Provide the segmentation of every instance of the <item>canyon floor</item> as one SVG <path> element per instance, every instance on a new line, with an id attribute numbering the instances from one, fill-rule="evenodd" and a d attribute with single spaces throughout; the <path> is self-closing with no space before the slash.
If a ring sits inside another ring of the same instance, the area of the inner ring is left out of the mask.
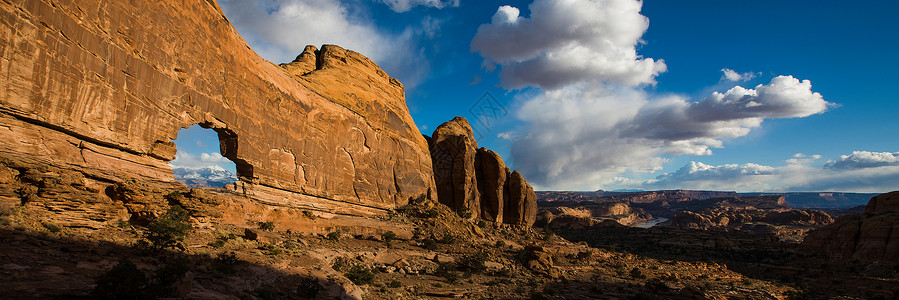
<path id="1" fill-rule="evenodd" d="M 307 231 L 302 233 L 280 227 L 284 220 L 235 222 L 224 216 L 202 217 L 190 208 L 190 230 L 184 239 L 162 248 L 146 243 L 154 233 L 154 225 L 137 225 L 122 221 L 93 229 L 58 226 L 23 204 L 5 199 L 0 206 L 0 269 L 4 298 L 17 299 L 36 298 L 83 299 L 127 297 L 136 298 L 245 299 L 408 299 L 431 298 L 506 299 L 713 299 L 736 298 L 750 299 L 819 298 L 891 298 L 898 282 L 896 269 L 866 269 L 862 264 L 827 262 L 790 253 L 790 245 L 774 243 L 751 235 L 723 235 L 696 230 L 650 229 L 597 225 L 585 230 L 551 232 L 538 229 L 465 220 L 465 212 L 456 212 L 430 200 L 419 199 L 382 217 L 366 219 L 383 227 L 397 230 L 344 231 L 334 217 L 306 213 Z M 241 196 L 223 189 L 180 189 L 155 191 L 182 202 L 226 202 Z M 708 240 L 737 240 L 738 248 L 718 249 L 708 246 Z M 119 292 L 109 286 L 132 287 Z"/>

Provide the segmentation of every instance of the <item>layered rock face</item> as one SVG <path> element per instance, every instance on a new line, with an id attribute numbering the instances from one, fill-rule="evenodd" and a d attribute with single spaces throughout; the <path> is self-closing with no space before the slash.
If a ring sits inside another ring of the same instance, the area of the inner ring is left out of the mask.
<path id="1" fill-rule="evenodd" d="M 334 46 L 307 49 L 295 62 L 277 67 L 255 54 L 229 23 L 214 1 L 190 0 L 174 3 L 138 0 L 108 2 L 39 0 L 0 3 L 0 66 L 0 158 L 15 162 L 81 172 L 89 186 L 110 184 L 134 178 L 162 185 L 175 183 L 168 161 L 174 159 L 177 130 L 196 124 L 215 130 L 220 136 L 222 155 L 235 162 L 241 183 L 235 186 L 238 191 L 265 203 L 355 215 L 376 215 L 406 203 L 409 198 L 425 194 L 435 198 L 431 162 L 426 140 L 420 135 L 405 106 L 402 85 L 360 54 Z"/>
<path id="2" fill-rule="evenodd" d="M 825 256 L 832 259 L 841 259 L 856 260 L 868 262 L 878 262 L 895 263 L 899 262 L 899 190 L 873 197 L 865 208 L 865 214 L 857 215 L 849 215 L 841 217 L 832 224 L 811 232 L 799 248 L 800 252 Z"/>
<path id="3" fill-rule="evenodd" d="M 529 226 L 535 222 L 537 212 L 536 195 L 533 189 L 517 171 L 511 172 L 505 165 L 500 156 L 493 151 L 478 147 L 469 124 L 465 118 L 457 117 L 452 120 L 440 125 L 428 139 L 434 168 L 434 175 L 439 201 L 455 210 L 468 209 L 474 218 L 479 217 L 484 220 L 500 223 Z"/>

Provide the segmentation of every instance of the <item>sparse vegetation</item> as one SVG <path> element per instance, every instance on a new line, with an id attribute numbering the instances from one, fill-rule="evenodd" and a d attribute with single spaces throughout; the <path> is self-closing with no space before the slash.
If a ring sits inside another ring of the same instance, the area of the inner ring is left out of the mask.
<path id="1" fill-rule="evenodd" d="M 214 261 L 214 266 L 216 270 L 222 273 L 228 274 L 232 274 L 236 273 L 236 267 L 240 260 L 238 260 L 234 252 L 229 252 L 220 254 Z"/>
<path id="2" fill-rule="evenodd" d="M 442 277 L 447 280 L 447 282 L 451 283 L 455 283 L 459 278 L 459 274 L 458 270 L 454 264 L 449 262 L 443 262 L 438 265 L 433 275 L 440 277 Z"/>
<path id="3" fill-rule="evenodd" d="M 646 277 L 639 268 L 635 267 L 631 269 L 631 270 L 629 273 L 630 276 L 635 279 L 645 279 Z"/>
<path id="4" fill-rule="evenodd" d="M 283 251 L 282 249 L 274 245 L 270 244 L 267 244 L 260 247 L 261 250 L 265 250 L 268 255 L 276 256 L 280 255 Z"/>
<path id="5" fill-rule="evenodd" d="M 393 280 L 387 284 L 387 287 L 392 288 L 397 288 L 402 287 L 402 283 L 397 280 Z"/>
<path id="6" fill-rule="evenodd" d="M 388 231 L 384 233 L 382 233 L 382 239 L 385 243 L 387 247 L 390 247 L 392 242 L 393 241 L 397 239 L 397 234 L 392 231 Z"/>
<path id="7" fill-rule="evenodd" d="M 375 276 L 378 270 L 363 267 L 358 265 L 355 265 L 348 270 L 344 275 L 351 281 L 355 284 L 370 284 L 374 282 Z"/>
<path id="8" fill-rule="evenodd" d="M 104 299 L 154 299 L 166 297 L 171 297 L 175 295 L 175 285 L 183 279 L 189 268 L 190 262 L 186 257 L 178 256 L 167 261 L 165 265 L 159 268 L 149 277 L 129 260 L 125 259 L 120 260 L 118 264 L 108 271 L 97 278 L 95 282 L 96 286 L 92 292 L 93 297 Z"/>
<path id="9" fill-rule="evenodd" d="M 437 241 L 431 238 L 427 238 L 423 240 L 422 241 L 420 245 L 420 246 L 425 249 L 430 250 L 436 250 L 440 247 L 439 246 Z"/>
<path id="10" fill-rule="evenodd" d="M 463 219 L 469 219 L 472 217 L 472 213 L 470 209 L 467 207 L 462 206 L 457 210 L 456 211 L 457 215 Z"/>
<path id="11" fill-rule="evenodd" d="M 236 239 L 236 235 L 232 233 L 218 237 L 215 241 L 209 243 L 209 245 L 216 248 L 220 248 L 227 244 L 228 241 Z"/>
<path id="12" fill-rule="evenodd" d="M 340 240 L 341 234 L 339 231 L 334 231 L 327 234 L 326 237 L 328 240 L 335 241 L 335 242 Z"/>
<path id="13" fill-rule="evenodd" d="M 439 241 L 440 243 L 445 244 L 452 244 L 456 242 L 456 237 L 451 234 L 445 234 Z"/>
<path id="14" fill-rule="evenodd" d="M 478 252 L 473 254 L 466 256 L 458 262 L 459 268 L 463 271 L 470 274 L 475 273 L 483 273 L 486 269 L 486 263 L 488 259 L 487 253 L 483 252 Z"/>
<path id="15" fill-rule="evenodd" d="M 269 231 L 274 231 L 275 227 L 274 222 L 270 221 L 265 221 L 267 222 L 258 222 L 258 225 L 260 230 Z"/>
<path id="16" fill-rule="evenodd" d="M 189 217 L 188 213 L 178 205 L 174 205 L 162 216 L 147 225 L 146 240 L 152 248 L 158 250 L 166 248 L 174 248 L 177 244 L 183 240 L 190 230 Z"/>

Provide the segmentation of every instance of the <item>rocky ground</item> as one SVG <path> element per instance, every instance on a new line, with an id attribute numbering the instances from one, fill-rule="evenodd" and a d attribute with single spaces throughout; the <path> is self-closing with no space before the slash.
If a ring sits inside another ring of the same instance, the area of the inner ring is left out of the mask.
<path id="1" fill-rule="evenodd" d="M 429 200 L 419 200 L 373 222 L 392 224 L 398 229 L 413 228 L 409 231 L 346 231 L 333 220 L 310 213 L 306 217 L 309 224 L 321 223 L 320 233 L 289 230 L 284 220 L 234 222 L 226 217 L 204 216 L 188 206 L 190 229 L 183 240 L 172 243 L 170 247 L 156 247 L 159 220 L 167 219 L 168 214 L 162 214 L 146 226 L 116 221 L 95 229 L 58 226 L 28 207 L 12 201 L 3 201 L 0 222 L 0 273 L 6 278 L 2 284 L 5 298 L 49 298 L 76 299 L 115 295 L 110 286 L 130 286 L 129 294 L 135 298 L 180 297 L 199 299 L 254 299 L 335 298 L 402 299 L 453 297 L 511 299 L 597 299 L 664 298 L 700 299 L 729 298 L 776 299 L 798 291 L 793 285 L 746 276 L 721 263 L 655 257 L 621 249 L 602 249 L 567 241 L 554 234 L 512 225 L 468 221 L 444 206 Z M 186 203 L 219 202 L 235 196 L 224 190 L 159 190 L 160 195 Z"/>

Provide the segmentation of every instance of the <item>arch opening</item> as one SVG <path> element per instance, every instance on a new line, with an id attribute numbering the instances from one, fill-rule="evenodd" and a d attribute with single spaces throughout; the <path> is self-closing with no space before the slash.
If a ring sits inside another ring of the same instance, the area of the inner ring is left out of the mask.
<path id="1" fill-rule="evenodd" d="M 174 142 L 176 147 L 175 159 L 169 162 L 177 181 L 181 182 L 190 187 L 205 187 L 220 188 L 238 181 L 238 178 L 252 178 L 252 166 L 242 160 L 235 159 L 237 150 L 237 135 L 232 131 L 225 128 L 215 128 L 210 124 L 201 123 L 180 129 Z"/>

